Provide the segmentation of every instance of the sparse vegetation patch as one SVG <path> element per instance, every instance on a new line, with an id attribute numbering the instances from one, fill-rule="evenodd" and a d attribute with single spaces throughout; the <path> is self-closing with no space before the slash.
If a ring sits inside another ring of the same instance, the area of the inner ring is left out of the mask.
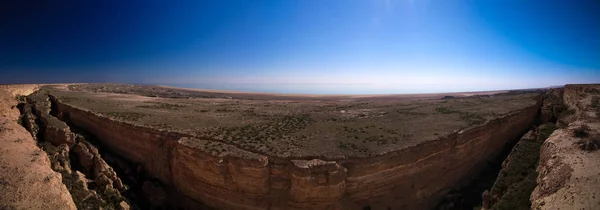
<path id="1" fill-rule="evenodd" d="M 148 105 L 142 105 L 136 106 L 140 108 L 155 109 L 174 110 L 176 110 L 186 107 L 185 105 L 177 104 L 165 103 L 157 102 L 159 103 L 154 102 L 156 103 L 151 103 Z"/>
<path id="2" fill-rule="evenodd" d="M 600 137 L 596 136 L 596 137 L 581 139 L 580 139 L 575 143 L 579 149 L 590 152 L 600 149 Z"/>
<path id="3" fill-rule="evenodd" d="M 445 114 L 457 113 L 457 111 L 453 110 L 452 110 L 449 108 L 445 106 L 440 106 L 442 107 L 437 107 L 436 110 L 438 113 Z"/>
<path id="4" fill-rule="evenodd" d="M 480 125 L 484 123 L 485 123 L 486 119 L 481 115 L 476 113 L 465 112 L 461 112 L 460 115 L 460 119 L 465 121 L 468 122 L 469 125 Z"/>
<path id="5" fill-rule="evenodd" d="M 507 160 L 506 165 L 500 172 L 491 190 L 490 189 L 492 209 L 504 210 L 517 209 L 528 209 L 531 205 L 529 198 L 536 185 L 537 174 L 536 170 L 539 159 L 539 155 L 542 144 L 552 133 L 557 127 L 553 124 L 548 123 L 538 126 L 535 137 L 531 139 L 525 138 L 521 139 L 515 146 L 511 152 Z"/>
<path id="6" fill-rule="evenodd" d="M 580 126 L 579 126 L 574 129 L 573 128 L 573 133 L 574 137 L 581 138 L 585 138 L 589 136 L 588 131 L 589 133 L 590 129 L 587 125 L 582 125 Z"/>
<path id="7" fill-rule="evenodd" d="M 141 119 L 143 117 L 147 115 L 143 113 L 133 112 L 109 112 L 105 114 L 113 118 L 129 121 L 137 121 Z"/>

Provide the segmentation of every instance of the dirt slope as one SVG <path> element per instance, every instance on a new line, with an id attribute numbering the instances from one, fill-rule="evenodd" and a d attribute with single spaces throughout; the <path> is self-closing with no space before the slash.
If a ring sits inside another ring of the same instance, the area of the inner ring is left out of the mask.
<path id="1" fill-rule="evenodd" d="M 14 94 L 28 94 L 34 91 L 38 87 L 35 85 L 18 85 L 13 86 L 4 86 L 0 87 L 0 209 L 75 209 L 75 206 L 70 195 L 65 186 L 61 181 L 61 175 L 53 171 L 50 167 L 50 161 L 46 154 L 36 146 L 36 143 L 29 133 L 21 126 L 17 122 L 19 116 L 19 112 L 15 105 L 17 104 Z"/>

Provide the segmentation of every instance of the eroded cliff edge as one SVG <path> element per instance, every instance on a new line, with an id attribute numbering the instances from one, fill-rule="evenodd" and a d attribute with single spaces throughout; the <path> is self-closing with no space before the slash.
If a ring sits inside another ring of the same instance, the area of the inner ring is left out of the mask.
<path id="1" fill-rule="evenodd" d="M 165 185 L 172 186 L 185 195 L 210 206 L 222 209 L 326 209 L 391 208 L 426 209 L 434 207 L 445 193 L 477 172 L 486 161 L 494 157 L 508 141 L 516 140 L 530 128 L 537 116 L 542 102 L 538 96 L 535 104 L 490 121 L 480 126 L 475 126 L 455 132 L 450 135 L 400 150 L 366 158 L 349 158 L 333 159 L 314 157 L 295 159 L 275 157 L 243 150 L 236 146 L 219 141 L 163 130 L 153 129 L 112 120 L 107 117 L 70 105 L 50 96 L 59 116 L 99 138 L 108 148 L 117 154 L 141 165 L 151 174 L 161 180 Z"/>
<path id="2" fill-rule="evenodd" d="M 39 85 L 2 85 L 0 89 L 0 205 L 0 209 L 75 209 L 74 203 L 68 190 L 62 182 L 62 175 L 52 170 L 50 161 L 46 153 L 41 150 L 36 144 L 30 133 L 25 130 L 22 126 L 18 124 L 19 114 L 15 97 L 30 94 L 38 89 Z"/>
<path id="3" fill-rule="evenodd" d="M 559 127 L 542 145 L 538 169 L 537 186 L 531 195 L 532 209 L 597 209 L 600 205 L 600 149 L 600 102 L 600 85 L 566 85 L 561 97 L 568 110 L 564 115 L 559 117 L 557 123 Z"/>

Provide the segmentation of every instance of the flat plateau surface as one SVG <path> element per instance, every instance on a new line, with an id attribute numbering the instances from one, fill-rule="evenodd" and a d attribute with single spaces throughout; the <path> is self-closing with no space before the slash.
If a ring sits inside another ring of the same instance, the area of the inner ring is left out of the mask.
<path id="1" fill-rule="evenodd" d="M 402 95 L 372 95 L 368 97 L 302 95 L 281 95 L 258 93 L 211 92 L 158 86 L 98 84 L 58 86 L 49 89 L 51 94 L 58 98 L 60 102 L 117 120 L 141 126 L 184 133 L 203 139 L 216 141 L 209 149 L 219 151 L 227 148 L 221 144 L 230 144 L 242 149 L 267 155 L 282 157 L 301 156 L 322 156 L 335 158 L 372 156 L 385 153 L 439 138 L 461 129 L 483 124 L 487 121 L 535 104 L 534 98 L 538 93 L 527 93 L 513 92 L 490 95 L 440 99 L 448 94 Z"/>

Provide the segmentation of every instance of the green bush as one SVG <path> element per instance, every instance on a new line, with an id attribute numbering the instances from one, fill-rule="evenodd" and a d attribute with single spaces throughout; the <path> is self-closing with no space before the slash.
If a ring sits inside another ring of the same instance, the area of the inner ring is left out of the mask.
<path id="1" fill-rule="evenodd" d="M 440 107 L 436 107 L 436 109 L 435 109 L 438 113 L 445 114 L 457 113 L 457 111 L 449 109 L 448 107 L 442 106 Z"/>
<path id="2" fill-rule="evenodd" d="M 460 114 L 460 119 L 468 122 L 470 126 L 471 125 L 479 125 L 485 123 L 486 119 L 482 116 L 478 114 L 474 113 L 462 112 Z"/>

